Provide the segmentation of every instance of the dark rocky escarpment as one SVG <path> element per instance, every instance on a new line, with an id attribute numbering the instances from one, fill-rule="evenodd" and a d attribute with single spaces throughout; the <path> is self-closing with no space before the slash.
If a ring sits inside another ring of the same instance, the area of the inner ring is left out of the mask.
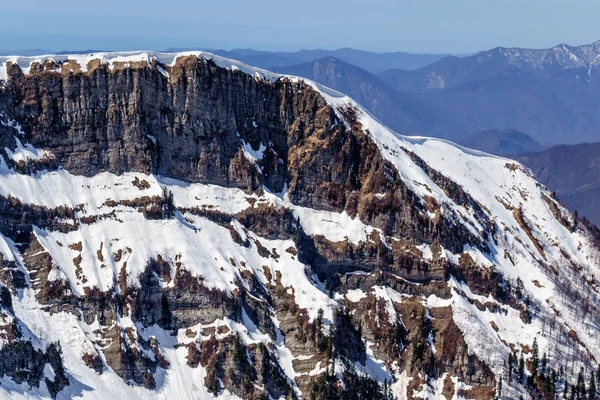
<path id="1" fill-rule="evenodd" d="M 6 343 L 0 349 L 0 378 L 7 376 L 18 384 L 24 383 L 32 387 L 39 387 L 41 382 L 45 382 L 47 389 L 54 398 L 62 389 L 70 384 L 62 361 L 60 345 L 52 343 L 45 349 L 35 348 L 30 339 L 25 338 L 17 321 L 13 319 L 13 323 L 6 326 L 1 326 L 0 340 Z M 7 304 L 0 303 L 0 316 L 5 321 L 10 310 L 1 308 Z M 48 375 L 47 370 L 51 371 L 51 376 Z"/>
<path id="2" fill-rule="evenodd" d="M 26 141 L 53 154 L 53 164 L 41 164 L 40 169 L 61 167 L 74 174 L 90 176 L 106 171 L 118 174 L 130 171 L 161 175 L 189 182 L 211 183 L 260 194 L 264 189 L 286 193 L 294 204 L 315 209 L 347 213 L 380 230 L 367 243 L 332 242 L 321 236 L 307 236 L 290 210 L 259 206 L 234 214 L 202 209 L 177 209 L 182 214 L 200 215 L 228 228 L 238 245 L 255 249 L 262 257 L 277 259 L 278 254 L 230 228 L 234 219 L 249 231 L 268 239 L 292 239 L 295 245 L 287 249 L 305 263 L 329 291 L 343 293 L 355 288 L 369 292 L 374 286 L 388 286 L 406 295 L 450 297 L 452 291 L 446 282 L 453 266 L 439 255 L 442 247 L 459 254 L 466 245 L 486 249 L 479 239 L 440 211 L 433 220 L 424 211 L 439 211 L 436 204 L 422 204 L 360 125 L 352 108 L 334 109 L 309 85 L 283 78 L 275 81 L 255 78 L 236 70 L 227 70 L 201 58 L 184 56 L 174 66 L 140 63 L 110 67 L 91 62 L 86 72 L 53 71 L 54 65 L 35 65 L 27 76 L 14 64 L 9 69 L 9 81 L 0 92 L 0 112 L 22 124 Z M 433 378 L 450 373 L 471 385 L 491 391 L 496 381 L 489 369 L 463 346 L 436 354 L 427 348 L 430 333 L 451 348 L 460 334 L 447 307 L 434 308 L 435 322 L 428 323 L 423 304 L 393 304 L 397 316 L 385 315 L 381 299 L 370 296 L 367 303 L 348 304 L 335 315 L 333 331 L 325 331 L 323 320 L 311 321 L 306 310 L 297 305 L 294 292 L 283 286 L 280 276 L 265 270 L 269 283 L 263 286 L 250 272 L 236 277 L 238 290 L 228 294 L 204 286 L 201 277 L 193 276 L 180 263 L 163 260 L 158 253 L 139 277 L 139 287 L 130 284 L 125 262 L 112 289 L 104 291 L 88 286 L 76 256 L 72 267 L 85 293 L 77 297 L 66 279 L 49 279 L 56 265 L 33 233 L 34 226 L 51 231 L 70 232 L 86 224 L 101 223 L 101 218 L 76 218 L 77 209 L 33 207 L 11 198 L 0 197 L 0 233 L 15 241 L 23 256 L 24 272 L 15 265 L 1 265 L 0 278 L 11 290 L 30 284 L 39 303 L 50 313 L 69 312 L 91 325 L 96 319 L 100 327 L 93 342 L 95 353 L 82 354 L 83 363 L 100 375 L 109 367 L 129 384 L 157 388 L 156 372 L 170 367 L 155 338 L 142 335 L 133 327 L 116 323 L 125 316 L 143 327 L 157 326 L 169 332 L 187 331 L 187 366 L 206 368 L 205 386 L 216 395 L 226 390 L 245 398 L 294 397 L 296 385 L 307 397 L 356 396 L 384 398 L 374 380 L 345 371 L 344 388 L 329 371 L 313 376 L 310 372 L 339 358 L 348 365 L 366 365 L 367 346 L 362 339 L 378 343 L 373 352 L 389 366 L 395 364 L 410 375 L 423 374 Z M 294 369 L 301 374 L 293 381 L 286 377 L 272 347 L 261 345 L 244 346 L 221 320 L 243 323 L 246 317 L 274 342 L 280 337 L 293 356 Z M 169 219 L 176 210 L 165 214 L 161 198 L 140 197 L 134 200 L 103 204 L 109 211 L 124 206 L 151 219 Z M 440 182 L 458 204 L 473 211 L 488 222 L 480 207 L 455 183 L 424 167 L 434 181 Z M 256 150 L 264 146 L 263 157 L 255 164 L 244 155 L 242 141 Z M 13 149 L 15 130 L 3 127 L 0 142 Z M 433 259 L 428 262 L 414 245 L 424 243 L 435 249 Z M 37 364 L 40 355 L 23 347 L 18 356 Z M 33 173 L 35 162 L 31 167 L 10 165 L 22 173 Z M 42 378 L 36 373 L 29 379 L 32 386 Z M 217 324 L 198 332 L 197 325 Z M 63 244 L 81 250 L 81 243 Z M 359 270 L 371 275 L 347 275 Z M 211 339 L 197 341 L 198 333 Z M 387 244 L 383 241 L 392 236 L 397 240 Z"/>
<path id="3" fill-rule="evenodd" d="M 325 122 L 333 116 L 324 114 L 325 120 L 311 121 L 314 112 L 324 107 L 324 102 L 315 92 L 309 91 L 301 98 L 293 94 L 295 84 L 288 81 L 271 82 L 256 80 L 241 72 L 218 68 L 214 63 L 194 57 L 187 57 L 168 69 L 172 77 L 168 80 L 158 69 L 140 65 L 130 68 L 117 67 L 111 72 L 108 66 L 97 65 L 84 74 L 40 72 L 23 75 L 17 65 L 12 65 L 8 86 L 2 93 L 2 111 L 24 124 L 30 142 L 36 146 L 49 148 L 62 166 L 72 172 L 90 176 L 102 171 L 116 172 L 135 171 L 161 174 L 195 182 L 216 183 L 252 190 L 258 187 L 258 173 L 240 153 L 240 137 L 257 149 L 260 142 L 269 145 L 280 156 L 263 169 L 271 188 L 282 189 L 284 172 L 279 170 L 278 158 L 286 159 L 287 138 L 285 132 L 294 124 L 308 132 L 315 126 L 329 126 Z"/>
<path id="4" fill-rule="evenodd" d="M 118 173 L 129 171 L 159 174 L 192 182 L 212 183 L 254 191 L 264 186 L 277 193 L 288 183 L 290 200 L 302 206 L 338 211 L 345 210 L 392 235 L 415 236 L 429 243 L 439 238 L 447 249 L 462 249 L 463 244 L 477 242 L 465 232 L 455 235 L 443 235 L 450 229 L 462 230 L 442 217 L 435 227 L 420 218 L 417 198 L 403 183 L 394 167 L 382 157 L 373 141 L 363 133 L 351 109 L 340 110 L 350 125 L 349 130 L 337 117 L 335 112 L 318 93 L 304 83 L 281 79 L 274 82 L 253 78 L 242 72 L 217 67 L 212 61 L 191 56 L 182 58 L 173 66 L 161 66 L 171 74 L 166 78 L 157 67 L 142 63 L 127 67 L 90 64 L 86 73 L 47 71 L 52 65 L 38 66 L 25 76 L 17 65 L 10 64 L 8 85 L 0 94 L 0 111 L 22 123 L 28 141 L 37 147 L 47 148 L 55 157 L 57 163 L 73 173 L 91 176 L 103 171 Z M 241 139 L 257 150 L 262 143 L 266 148 L 259 163 L 262 173 L 242 154 Z M 383 200 L 374 198 L 372 193 L 387 193 Z"/>

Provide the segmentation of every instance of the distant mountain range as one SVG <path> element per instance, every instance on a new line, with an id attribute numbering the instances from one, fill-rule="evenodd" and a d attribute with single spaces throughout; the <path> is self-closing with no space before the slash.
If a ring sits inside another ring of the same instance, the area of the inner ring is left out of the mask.
<path id="1" fill-rule="evenodd" d="M 543 144 L 578 143 L 598 140 L 600 121 L 600 68 L 600 41 L 591 44 L 575 47 L 562 44 L 549 49 L 538 50 L 532 49 L 497 48 L 466 57 L 447 57 L 422 68 L 412 71 L 394 69 L 382 72 L 378 75 L 397 90 L 414 93 L 421 100 L 457 116 L 466 118 L 483 129 L 516 129 L 527 133 Z"/>
<path id="2" fill-rule="evenodd" d="M 541 152 L 523 154 L 516 159 L 531 169 L 535 174 L 538 180 L 552 190 L 556 191 L 558 198 L 562 201 L 572 210 L 577 210 L 580 215 L 586 217 L 596 225 L 600 227 L 600 143 L 584 143 L 586 144 L 554 146 Z"/>
<path id="3" fill-rule="evenodd" d="M 448 56 L 448 54 L 415 54 L 403 52 L 396 52 L 378 53 L 348 48 L 332 50 L 317 49 L 313 50 L 303 50 L 292 52 L 272 52 L 249 49 L 217 50 L 209 50 L 214 53 L 225 57 L 232 58 L 261 68 L 272 69 L 314 61 L 326 57 L 333 57 L 373 73 L 377 73 L 389 69 L 396 69 L 411 70 L 423 67 Z M 166 51 L 178 51 L 182 49 L 169 49 Z"/>
<path id="4" fill-rule="evenodd" d="M 492 129 L 475 133 L 457 142 L 467 147 L 487 152 L 488 153 L 509 157 L 519 155 L 528 152 L 535 152 L 543 150 L 546 147 L 536 141 L 530 136 L 525 133 L 512 129 L 502 130 Z"/>

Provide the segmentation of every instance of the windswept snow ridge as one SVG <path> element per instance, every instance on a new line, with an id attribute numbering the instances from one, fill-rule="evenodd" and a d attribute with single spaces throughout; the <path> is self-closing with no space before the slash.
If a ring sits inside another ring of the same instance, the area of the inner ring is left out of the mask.
<path id="1" fill-rule="evenodd" d="M 271 80 L 276 80 L 280 75 L 258 68 L 252 67 L 238 61 L 229 59 L 205 51 L 192 51 L 176 53 L 165 53 L 150 51 L 134 51 L 130 52 L 103 52 L 87 54 L 61 55 L 19 56 L 0 56 L 0 80 L 8 81 L 8 65 L 18 65 L 24 74 L 30 74 L 31 66 L 35 64 L 44 65 L 47 61 L 56 64 L 52 70 L 58 72 L 64 69 L 75 70 L 73 63 L 77 66 L 77 70 L 86 73 L 91 61 L 99 61 L 101 65 L 108 64 L 112 70 L 117 65 L 130 67 L 137 63 L 145 63 L 150 66 L 154 60 L 163 65 L 174 66 L 180 57 L 194 56 L 206 60 L 212 60 L 220 67 L 232 70 L 238 70 L 256 78 Z M 167 75 L 166 70 L 162 72 Z"/>

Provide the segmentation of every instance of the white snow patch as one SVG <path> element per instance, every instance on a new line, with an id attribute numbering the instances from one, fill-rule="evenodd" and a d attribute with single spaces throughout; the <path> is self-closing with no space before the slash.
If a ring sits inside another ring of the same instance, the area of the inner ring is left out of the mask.
<path id="1" fill-rule="evenodd" d="M 26 162 L 33 160 L 40 160 L 44 159 L 53 158 L 53 154 L 46 150 L 37 149 L 30 144 L 23 145 L 19 138 L 15 137 L 15 140 L 17 144 L 17 148 L 15 150 L 11 150 L 5 146 L 5 150 L 9 158 L 14 161 L 17 162 L 21 161 Z"/>
<path id="2" fill-rule="evenodd" d="M 345 295 L 345 296 L 349 301 L 354 302 L 358 302 L 364 298 L 368 297 L 367 296 L 361 289 L 350 289 Z"/>
<path id="3" fill-rule="evenodd" d="M 258 150 L 254 150 L 251 145 L 243 140 L 242 141 L 242 147 L 245 155 L 248 160 L 255 163 L 258 161 L 262 160 L 264 156 L 264 151 L 266 150 L 266 146 L 261 143 L 260 142 L 259 148 Z"/>

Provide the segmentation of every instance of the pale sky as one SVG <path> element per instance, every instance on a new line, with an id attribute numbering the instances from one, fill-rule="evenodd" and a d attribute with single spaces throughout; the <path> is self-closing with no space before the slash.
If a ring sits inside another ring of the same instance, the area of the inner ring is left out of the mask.
<path id="1" fill-rule="evenodd" d="M 469 53 L 498 46 L 513 47 L 549 47 L 563 42 L 574 45 L 590 43 L 600 39 L 600 0 L 357 0 L 305 0 L 301 1 L 271 0 L 235 1 L 213 0 L 106 0 L 98 1 L 70 0 L 50 1 L 28 0 L 24 1 L 8 1 L 0 7 L 0 50 L 44 49 L 52 51 L 94 49 L 108 50 L 163 49 L 168 47 L 233 48 L 252 48 L 262 50 L 288 50 L 349 47 L 375 51 L 388 51 Z"/>

